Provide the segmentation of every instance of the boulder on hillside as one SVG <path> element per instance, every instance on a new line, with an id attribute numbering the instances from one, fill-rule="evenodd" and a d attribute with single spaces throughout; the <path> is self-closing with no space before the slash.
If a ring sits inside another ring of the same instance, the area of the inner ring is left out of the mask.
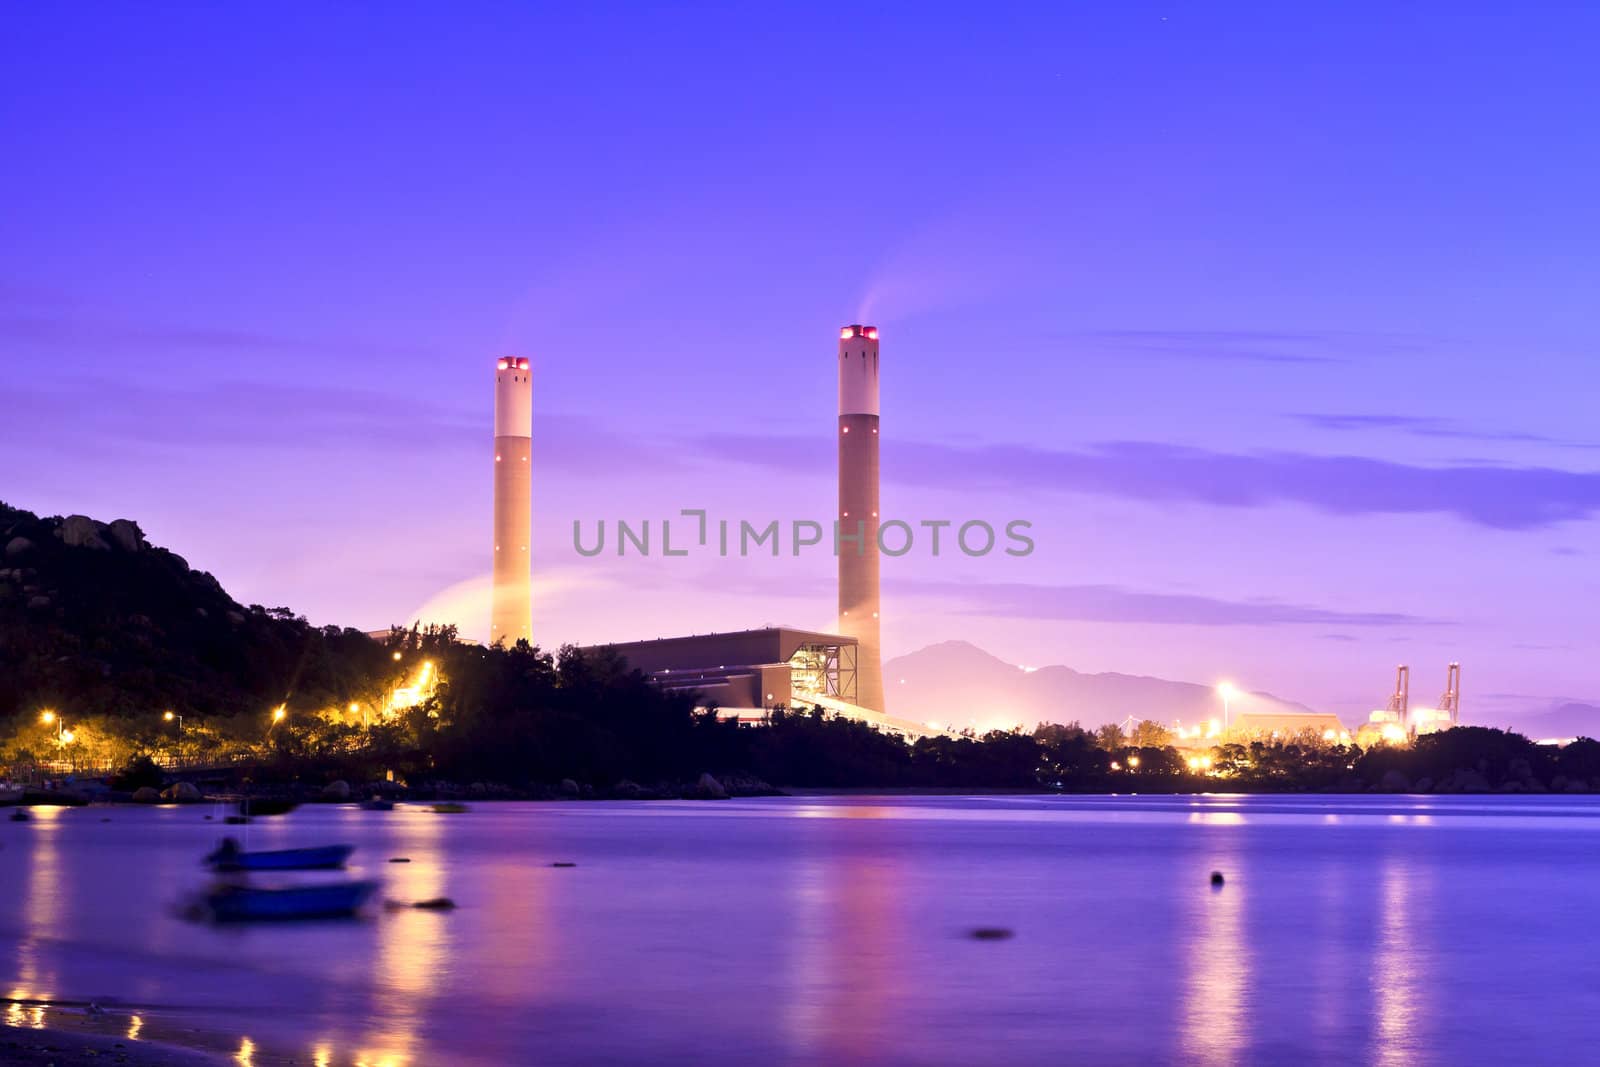
<path id="1" fill-rule="evenodd" d="M 132 802 L 143 804 L 157 804 L 161 799 L 161 793 L 152 786 L 142 786 L 132 794 Z"/>
<path id="2" fill-rule="evenodd" d="M 126 551 L 135 552 L 146 546 L 142 532 L 135 522 L 125 519 L 118 519 L 108 524 L 104 529 L 105 534 L 110 537 L 113 542 Z"/>
<path id="3" fill-rule="evenodd" d="M 575 797 L 580 794 L 580 788 L 574 779 L 567 778 L 560 781 L 558 789 L 564 796 Z"/>
<path id="4" fill-rule="evenodd" d="M 19 557 L 34 549 L 34 544 L 27 537 L 17 536 L 10 539 L 5 546 L 5 555 L 9 560 Z"/>
<path id="5" fill-rule="evenodd" d="M 327 784 L 321 791 L 321 800 L 328 802 L 346 802 L 350 800 L 352 793 L 350 785 L 345 780 L 336 780 Z"/>
<path id="6" fill-rule="evenodd" d="M 726 799 L 728 795 L 722 784 L 707 771 L 701 775 L 696 784 L 694 794 L 697 798 L 706 799 Z"/>
<path id="7" fill-rule="evenodd" d="M 88 517 L 81 515 L 72 515 L 64 519 L 55 534 L 68 546 L 86 548 L 97 550 L 109 550 L 110 546 L 101 536 L 105 526 Z"/>

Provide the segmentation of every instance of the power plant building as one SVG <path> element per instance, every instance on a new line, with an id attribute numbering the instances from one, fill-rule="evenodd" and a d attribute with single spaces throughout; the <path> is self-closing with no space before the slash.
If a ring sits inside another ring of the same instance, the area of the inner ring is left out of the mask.
<path id="1" fill-rule="evenodd" d="M 653 683 L 667 690 L 695 694 L 700 707 L 716 707 L 720 716 L 748 724 L 762 723 L 774 708 L 808 709 L 814 707 L 872 725 L 880 730 L 910 738 L 940 735 L 946 731 L 860 706 L 855 696 L 860 679 L 858 645 L 850 636 L 780 627 L 594 646 L 580 650 L 588 655 L 604 651 L 622 656 L 630 667 L 643 671 Z"/>
<path id="2" fill-rule="evenodd" d="M 855 704 L 857 677 L 857 645 L 848 637 L 782 627 L 670 638 L 600 646 L 625 657 L 631 667 L 642 671 L 664 689 L 699 692 L 705 703 L 721 707 L 761 709 L 792 705 L 797 700 L 808 696 L 830 697 Z"/>

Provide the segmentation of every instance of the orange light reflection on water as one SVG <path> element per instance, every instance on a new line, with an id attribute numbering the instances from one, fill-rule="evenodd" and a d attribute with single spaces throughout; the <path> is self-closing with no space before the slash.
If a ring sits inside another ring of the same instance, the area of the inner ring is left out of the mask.
<path id="1" fill-rule="evenodd" d="M 1189 918 L 1189 946 L 1179 1039 L 1184 1062 L 1197 1065 L 1227 1065 L 1237 1063 L 1248 1039 L 1247 998 L 1252 960 L 1245 923 L 1246 890 L 1238 878 L 1213 891 L 1196 894 L 1194 909 Z M 1231 873 L 1239 867 L 1237 851 L 1226 849 L 1212 857 L 1217 866 Z M 1202 821 L 1196 813 L 1189 820 Z"/>
<path id="2" fill-rule="evenodd" d="M 890 852 L 869 848 L 860 831 L 824 831 L 841 837 L 835 847 L 803 863 L 791 888 L 790 901 L 795 917 L 793 944 L 796 994 L 785 1007 L 784 1022 L 794 1053 L 807 1061 L 828 1063 L 873 1062 L 893 1058 L 898 998 L 910 990 L 910 977 L 902 972 L 907 953 L 899 906 L 903 878 Z M 891 810 L 867 805 L 830 806 L 825 817 L 852 820 L 889 819 L 895 815 Z"/>
<path id="3" fill-rule="evenodd" d="M 449 956 L 451 932 L 446 915 L 404 907 L 378 915 L 375 1006 L 369 1017 L 371 1024 L 350 1056 L 353 1067 L 410 1067 L 419 1041 L 415 1022 L 429 1011 L 432 992 L 441 981 L 440 969 Z M 401 815 L 403 830 L 397 845 L 412 862 L 387 866 L 383 895 L 388 899 L 406 904 L 447 895 L 442 844 L 448 821 L 427 811 L 407 811 Z"/>

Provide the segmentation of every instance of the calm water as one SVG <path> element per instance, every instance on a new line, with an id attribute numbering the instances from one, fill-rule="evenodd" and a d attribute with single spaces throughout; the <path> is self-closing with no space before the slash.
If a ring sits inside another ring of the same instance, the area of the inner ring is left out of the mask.
<path id="1" fill-rule="evenodd" d="M 141 1034 L 208 1038 L 243 1062 L 388 1065 L 565 1063 L 890 1064 L 1423 1064 L 1588 1062 L 1600 1041 L 1600 960 L 1594 924 L 1600 893 L 1600 804 L 1589 798 L 1203 798 L 791 798 L 717 803 L 481 805 L 463 816 L 314 807 L 249 826 L 250 847 L 356 842 L 355 874 L 383 878 L 388 898 L 454 897 L 457 912 L 380 911 L 364 922 L 221 930 L 176 918 L 173 903 L 204 880 L 196 861 L 222 831 L 200 808 L 42 810 L 33 824 L 0 823 L 0 978 L 11 995 L 115 1004 L 111 1025 Z M 1010 927 L 1012 940 L 974 941 L 973 927 Z M 29 1026 L 37 1013 L 13 1006 L 2 1021 Z M 1228 876 L 1221 892 L 1206 884 L 1213 868 Z"/>

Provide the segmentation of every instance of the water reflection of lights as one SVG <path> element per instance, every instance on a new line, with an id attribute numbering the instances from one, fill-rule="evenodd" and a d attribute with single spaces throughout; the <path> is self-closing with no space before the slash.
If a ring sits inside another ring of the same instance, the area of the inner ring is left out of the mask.
<path id="1" fill-rule="evenodd" d="M 357 1053 L 357 1057 L 353 1062 L 353 1067 L 405 1067 L 409 1062 L 409 1057 L 400 1055 L 382 1054 Z"/>
<path id="2" fill-rule="evenodd" d="M 333 1054 L 331 1046 L 326 1044 L 319 1044 L 313 1048 L 312 1055 L 313 1067 L 331 1067 Z"/>
<path id="3" fill-rule="evenodd" d="M 350 1053 L 354 1067 L 407 1067 L 417 1038 L 416 1022 L 424 1016 L 449 950 L 450 927 L 434 913 L 402 908 L 382 915 L 378 936 L 376 1003 L 360 1048 Z M 413 862 L 391 868 L 385 893 L 397 900 L 423 900 L 446 896 L 442 843 L 447 820 L 425 817 L 405 820 L 405 835 L 397 845 Z"/>
<path id="4" fill-rule="evenodd" d="M 254 1060 L 255 1046 L 249 1037 L 243 1037 L 238 1051 L 233 1059 L 243 1067 L 254 1067 Z"/>
<path id="5" fill-rule="evenodd" d="M 1233 1064 L 1239 1060 L 1247 1037 L 1247 991 L 1252 962 L 1244 922 L 1245 892 L 1231 880 L 1223 890 L 1195 894 L 1198 913 L 1191 924 L 1190 945 L 1180 1038 L 1184 1062 L 1203 1065 Z M 1238 865 L 1234 853 L 1216 856 L 1218 866 L 1232 870 Z"/>
<path id="6" fill-rule="evenodd" d="M 41 971 L 42 945 L 59 934 L 62 924 L 62 893 L 59 841 L 61 809 L 50 807 L 34 808 L 36 823 L 30 837 L 31 845 L 22 911 L 25 933 L 18 946 L 18 981 L 33 989 L 31 996 L 36 999 L 49 999 L 49 988 L 55 985 L 55 976 Z"/>
<path id="7" fill-rule="evenodd" d="M 138 1015 L 132 1015 L 129 1021 L 129 1025 L 126 1037 L 127 1040 L 138 1040 L 142 1029 L 143 1024 L 142 1017 Z"/>
<path id="8" fill-rule="evenodd" d="M 901 942 L 901 880 L 896 866 L 883 851 L 863 847 L 853 849 L 839 844 L 824 859 L 807 861 L 793 881 L 790 896 L 795 921 L 790 927 L 795 993 L 785 1006 L 784 1021 L 792 1051 L 804 1062 L 849 1063 L 881 1061 L 890 1051 L 887 1044 L 894 1032 L 896 999 L 912 982 L 900 969 L 907 955 Z M 843 817 L 861 819 L 883 818 L 883 809 L 860 805 Z"/>
<path id="9" fill-rule="evenodd" d="M 1381 1067 L 1404 1067 L 1416 1061 L 1415 1051 L 1422 1045 L 1419 1024 L 1428 1016 L 1428 1006 L 1423 1003 L 1429 987 L 1422 972 L 1427 953 L 1418 949 L 1414 925 L 1417 915 L 1424 915 L 1431 904 L 1424 873 L 1406 857 L 1387 856 L 1382 875 L 1381 929 L 1374 966 L 1374 990 L 1377 1034 L 1373 1062 Z"/>
<path id="10" fill-rule="evenodd" d="M 1200 812 L 1196 811 L 1190 813 L 1187 821 L 1194 824 L 1218 826 L 1243 826 L 1246 822 L 1245 816 L 1241 813 L 1236 811 Z"/>

